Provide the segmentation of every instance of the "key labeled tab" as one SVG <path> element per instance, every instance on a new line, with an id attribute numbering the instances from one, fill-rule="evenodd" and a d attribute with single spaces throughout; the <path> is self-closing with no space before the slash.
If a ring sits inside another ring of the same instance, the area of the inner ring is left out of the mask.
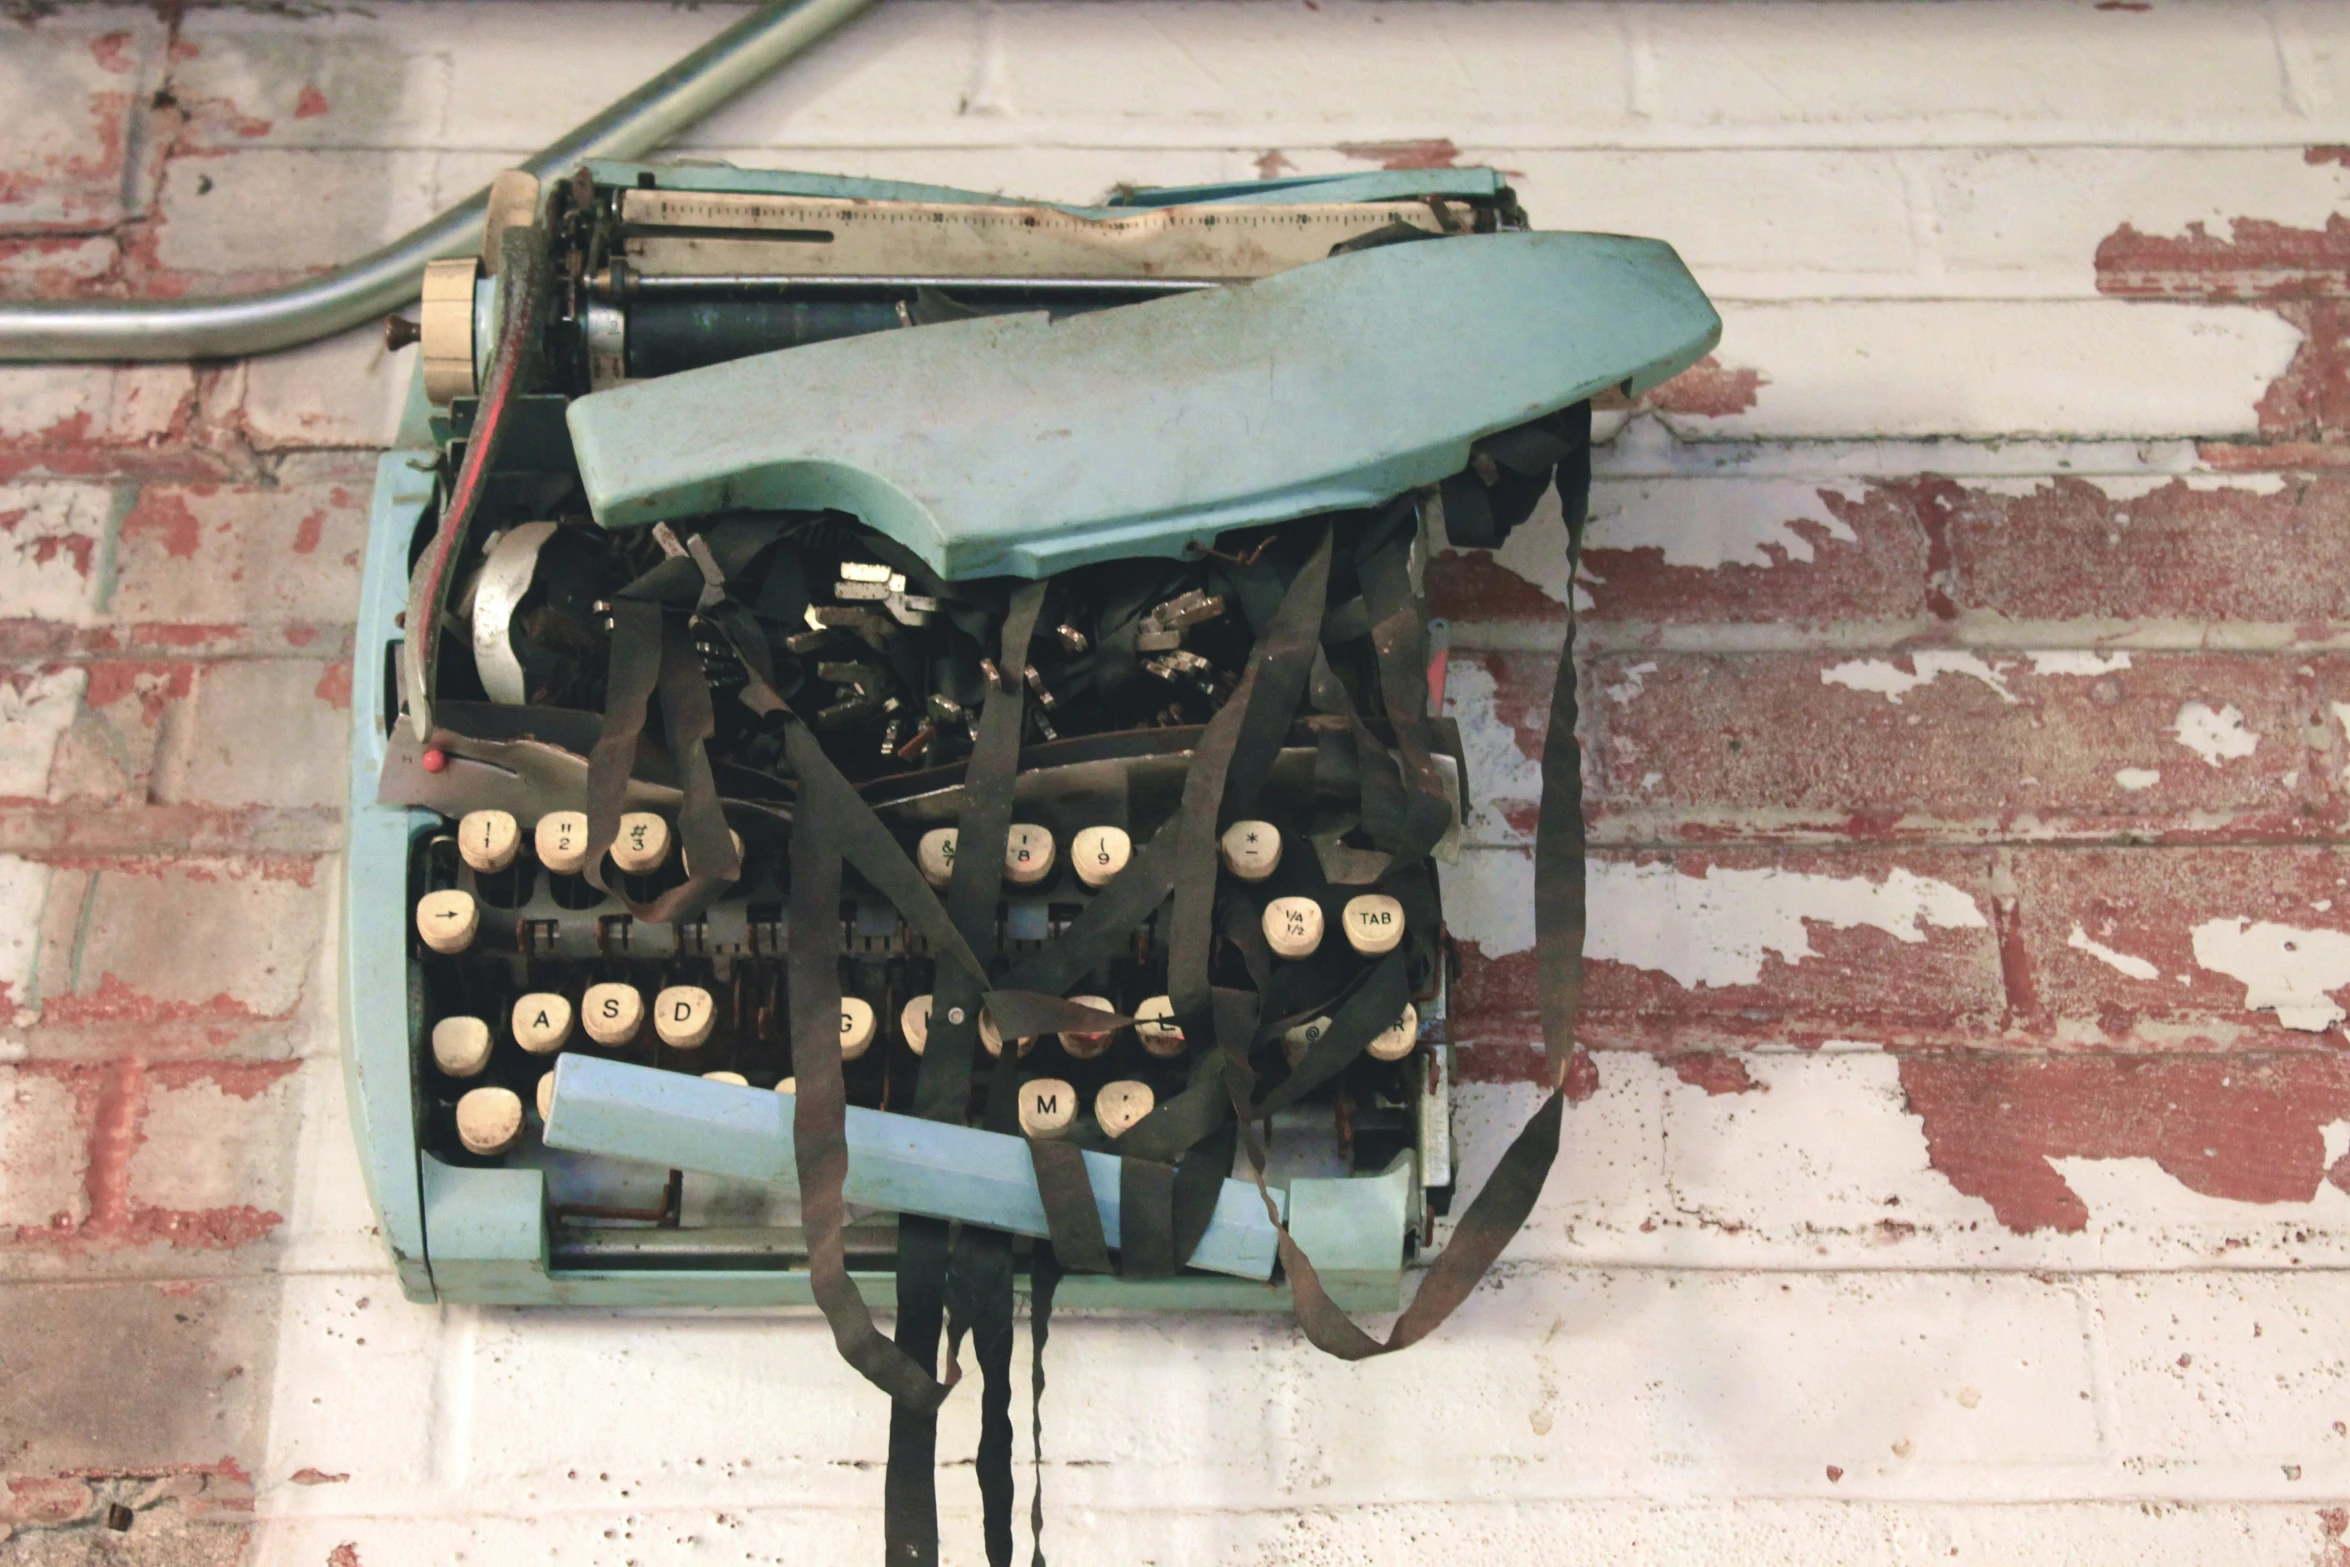
<path id="1" fill-rule="evenodd" d="M 1094 1107 L 1095 1120 L 1105 1136 L 1116 1139 L 1155 1109 L 1155 1096 L 1149 1085 L 1140 1081 L 1124 1080 L 1106 1084 L 1097 1092 Z"/>
<path id="2" fill-rule="evenodd" d="M 460 1141 L 468 1151 L 481 1156 L 496 1156 L 509 1151 L 519 1142 L 523 1126 L 523 1108 L 519 1096 L 504 1087 L 481 1087 L 470 1090 L 460 1098 L 456 1110 L 456 1125 Z"/>
<path id="3" fill-rule="evenodd" d="M 1224 866 L 1235 876 L 1246 881 L 1261 881 L 1272 875 L 1280 863 L 1282 847 L 1280 830 L 1271 823 L 1255 819 L 1234 822 L 1221 836 L 1219 850 Z"/>
<path id="4" fill-rule="evenodd" d="M 1039 824 L 1015 823 L 1010 828 L 1005 847 L 1004 870 L 1006 878 L 1016 885 L 1031 886 L 1043 882 L 1051 874 L 1056 858 L 1055 844 L 1049 830 Z"/>
<path id="5" fill-rule="evenodd" d="M 1351 898 L 1343 908 L 1342 925 L 1349 944 L 1356 952 L 1368 956 L 1383 955 L 1395 949 L 1404 933 L 1403 907 L 1397 899 L 1383 894 L 1367 894 Z"/>
<path id="6" fill-rule="evenodd" d="M 1098 1033 L 1061 1032 L 1058 1037 L 1063 1048 L 1074 1059 L 1093 1059 L 1105 1053 L 1115 1038 L 1115 1030 Z M 1086 995 L 1068 997 L 1071 1004 L 1110 1013 L 1115 1011 L 1106 998 Z"/>
<path id="7" fill-rule="evenodd" d="M 1097 890 L 1104 887 L 1126 867 L 1132 857 L 1132 840 L 1127 832 L 1115 826 L 1096 826 L 1083 829 L 1071 841 L 1071 863 L 1079 879 L 1088 887 Z"/>
<path id="8" fill-rule="evenodd" d="M 561 811 L 542 816 L 534 828 L 533 848 L 541 863 L 555 873 L 568 875 L 579 874 L 585 868 L 588 842 L 588 822 L 584 811 Z"/>
<path id="9" fill-rule="evenodd" d="M 515 1001 L 511 1014 L 512 1030 L 517 1043 L 528 1052 L 542 1055 L 557 1052 L 569 1040 L 573 1023 L 572 1003 L 560 993 L 542 992 L 525 994 Z"/>
<path id="10" fill-rule="evenodd" d="M 917 844 L 917 865 L 924 878 L 933 888 L 944 890 L 950 884 L 959 835 L 958 829 L 951 827 L 930 829 L 922 835 Z"/>
<path id="11" fill-rule="evenodd" d="M 697 1049 L 709 1039 L 715 1023 L 715 1003 L 710 991 L 698 986 L 674 986 L 663 989 L 655 1000 L 654 1020 L 657 1037 L 665 1044 L 677 1049 Z"/>
<path id="12" fill-rule="evenodd" d="M 870 1003 L 856 996 L 843 996 L 841 1003 L 840 1046 L 842 1059 L 846 1061 L 858 1059 L 869 1049 L 877 1030 L 876 1014 Z"/>
<path id="13" fill-rule="evenodd" d="M 626 874 L 645 875 L 657 871 L 667 858 L 671 840 L 671 829 L 666 819 L 653 812 L 627 812 L 620 819 L 618 831 L 610 851 L 616 865 Z"/>
<path id="14" fill-rule="evenodd" d="M 1320 904 L 1314 899 L 1301 896 L 1287 896 L 1271 900 L 1262 917 L 1263 933 L 1275 953 L 1284 959 L 1302 959 L 1318 949 L 1324 933 L 1324 919 Z"/>
<path id="15" fill-rule="evenodd" d="M 1019 1123 L 1024 1134 L 1032 1138 L 1051 1139 L 1064 1135 L 1074 1121 L 1078 1096 L 1074 1086 L 1063 1079 L 1039 1078 L 1023 1084 L 1019 1090 L 1018 1107 Z"/>
<path id="16" fill-rule="evenodd" d="M 505 871 L 516 859 L 520 846 L 520 830 L 516 818 L 507 811 L 490 809 L 468 812 L 460 820 L 456 833 L 460 855 L 465 863 L 478 873 L 490 874 Z"/>
<path id="17" fill-rule="evenodd" d="M 1419 1021 L 1415 1008 L 1407 1002 L 1398 1020 L 1368 1043 L 1365 1052 L 1374 1059 L 1384 1062 L 1397 1061 L 1410 1054 L 1417 1042 Z"/>
<path id="18" fill-rule="evenodd" d="M 1147 998 L 1135 1009 L 1136 1032 L 1145 1049 L 1153 1056 L 1165 1059 L 1179 1058 L 1184 1053 L 1185 1041 L 1181 1029 L 1177 1023 L 1171 998 L 1162 995 Z"/>
<path id="19" fill-rule="evenodd" d="M 643 1022 L 644 1006 L 641 994 L 634 986 L 623 983 L 601 983 L 587 987 L 581 1007 L 581 1021 L 592 1041 L 608 1047 L 625 1045 L 635 1038 Z"/>
<path id="20" fill-rule="evenodd" d="M 416 928 L 425 945 L 434 952 L 446 955 L 459 954 L 471 948 L 479 927 L 479 907 L 473 895 L 461 890 L 451 889 L 429 893 L 419 900 L 416 912 Z"/>
<path id="21" fill-rule="evenodd" d="M 918 1056 L 925 1051 L 933 997 L 927 993 L 910 998 L 901 1009 L 899 1020 L 901 1034 L 911 1051 Z"/>
<path id="22" fill-rule="evenodd" d="M 431 1038 L 432 1053 L 436 1064 L 443 1073 L 456 1078 L 468 1078 L 479 1075 L 489 1065 L 492 1049 L 492 1037 L 487 1021 L 476 1017 L 460 1016 L 442 1019 L 434 1025 Z"/>
<path id="23" fill-rule="evenodd" d="M 1281 1041 L 1285 1057 L 1292 1068 L 1297 1067 L 1310 1049 L 1326 1035 L 1332 1025 L 1332 1018 L 1320 1016 L 1288 1029 L 1282 1034 Z"/>

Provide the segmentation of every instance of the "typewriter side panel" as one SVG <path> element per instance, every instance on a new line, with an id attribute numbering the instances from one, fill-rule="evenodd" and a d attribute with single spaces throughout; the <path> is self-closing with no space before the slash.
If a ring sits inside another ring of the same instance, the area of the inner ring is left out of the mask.
<path id="1" fill-rule="evenodd" d="M 407 866 L 412 840 L 436 820 L 430 813 L 375 803 L 387 724 L 387 684 L 381 676 L 386 650 L 397 646 L 395 618 L 404 602 L 409 542 L 431 498 L 435 455 L 431 450 L 393 450 L 379 459 L 355 648 L 348 823 L 340 921 L 340 1013 L 345 1083 L 353 1132 L 366 1184 L 404 1293 L 416 1301 L 433 1299 L 415 1133 L 414 1065 L 423 1019 L 411 987 L 407 946 Z"/>

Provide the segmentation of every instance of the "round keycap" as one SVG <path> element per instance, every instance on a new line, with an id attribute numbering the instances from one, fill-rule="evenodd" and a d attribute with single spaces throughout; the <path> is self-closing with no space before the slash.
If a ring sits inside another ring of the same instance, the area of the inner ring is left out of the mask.
<path id="1" fill-rule="evenodd" d="M 1262 920 L 1263 933 L 1275 953 L 1286 959 L 1302 959 L 1318 949 L 1323 935 L 1323 913 L 1320 905 L 1315 899 L 1299 896 L 1275 898 L 1267 905 Z"/>
<path id="2" fill-rule="evenodd" d="M 541 817 L 534 830 L 534 848 L 540 862 L 553 872 L 568 875 L 577 874 L 585 868 L 588 843 L 588 823 L 585 813 L 577 811 L 559 811 Z"/>
<path id="3" fill-rule="evenodd" d="M 587 987 L 581 1007 L 581 1022 L 592 1041 L 608 1047 L 625 1045 L 634 1039 L 642 1024 L 644 1012 L 642 995 L 634 986 L 622 983 L 601 983 Z"/>
<path id="4" fill-rule="evenodd" d="M 1006 843 L 1004 862 L 1006 879 L 1016 885 L 1029 886 L 1039 884 L 1048 878 L 1054 866 L 1056 854 L 1054 842 L 1048 829 L 1037 824 L 1017 823 L 1010 828 Z"/>
<path id="5" fill-rule="evenodd" d="M 472 895 L 464 891 L 452 889 L 429 893 L 419 900 L 416 912 L 416 925 L 421 938 L 432 951 L 446 955 L 462 953 L 472 946 L 479 924 L 479 907 Z"/>
<path id="6" fill-rule="evenodd" d="M 1246 881 L 1260 881 L 1270 876 L 1280 864 L 1282 849 L 1280 830 L 1271 823 L 1255 820 L 1244 820 L 1232 824 L 1221 836 L 1219 848 L 1223 863 L 1232 874 Z"/>
<path id="7" fill-rule="evenodd" d="M 932 998 L 928 993 L 911 998 L 903 1005 L 899 1017 L 901 1033 L 912 1053 L 922 1055 L 926 1046 Z"/>
<path id="8" fill-rule="evenodd" d="M 1064 1031 L 1058 1036 L 1064 1050 L 1074 1059 L 1092 1059 L 1106 1053 L 1115 1037 L 1115 1030 L 1098 1033 L 1081 1033 Z M 1106 998 L 1096 996 L 1081 995 L 1068 998 L 1071 1004 L 1109 1013 L 1115 1010 Z"/>
<path id="9" fill-rule="evenodd" d="M 876 1015 L 870 1003 L 856 996 L 843 996 L 841 1002 L 840 1048 L 843 1061 L 856 1060 L 866 1053 L 875 1036 L 877 1025 Z"/>
<path id="10" fill-rule="evenodd" d="M 630 812 L 622 815 L 611 850 L 614 862 L 623 872 L 634 875 L 645 875 L 657 870 L 666 859 L 670 847 L 671 829 L 666 819 L 652 812 Z"/>
<path id="11" fill-rule="evenodd" d="M 541 1075 L 536 1085 L 535 1096 L 536 1107 L 542 1123 L 551 1117 L 556 1073 L 550 1071 Z"/>
<path id="12" fill-rule="evenodd" d="M 1419 1021 L 1415 1008 L 1407 1002 L 1401 1015 L 1395 1023 L 1371 1040 L 1365 1052 L 1378 1061 L 1389 1062 L 1399 1060 L 1410 1053 L 1417 1041 Z"/>
<path id="13" fill-rule="evenodd" d="M 729 829 L 729 836 L 739 867 L 744 853 L 744 845 L 740 833 Z M 680 852 L 681 864 L 689 877 L 692 875 L 693 869 L 689 851 L 681 847 Z"/>
<path id="14" fill-rule="evenodd" d="M 983 1006 L 978 1021 L 978 1033 L 982 1045 L 990 1057 L 1001 1057 L 1003 1043 L 1001 1034 L 989 1012 Z M 1020 1038 L 1017 1043 L 1017 1054 L 1023 1058 L 1031 1051 L 1035 1043 L 1034 1036 Z"/>
<path id="15" fill-rule="evenodd" d="M 1169 1059 L 1178 1058 L 1184 1053 L 1185 1039 L 1175 1019 L 1171 998 L 1162 995 L 1147 998 L 1135 1009 L 1136 1031 L 1145 1049 L 1154 1056 Z"/>
<path id="16" fill-rule="evenodd" d="M 456 1123 L 460 1141 L 467 1150 L 477 1155 L 494 1156 L 507 1152 L 519 1141 L 523 1126 L 523 1109 L 520 1097 L 504 1087 L 481 1087 L 470 1090 L 459 1099 L 456 1111 Z"/>
<path id="17" fill-rule="evenodd" d="M 1058 1138 L 1067 1131 L 1075 1118 L 1078 1097 L 1076 1089 L 1067 1081 L 1049 1078 L 1038 1078 L 1021 1085 L 1018 1099 L 1018 1119 L 1023 1133 L 1032 1138 L 1045 1139 Z"/>
<path id="18" fill-rule="evenodd" d="M 1355 951 L 1367 956 L 1383 955 L 1395 949 L 1404 933 L 1403 907 L 1395 898 L 1380 894 L 1367 894 L 1354 897 L 1347 902 L 1342 913 L 1342 925 L 1349 944 Z"/>
<path id="19" fill-rule="evenodd" d="M 780 1094 L 796 1097 L 796 1077 L 788 1076 L 778 1080 L 774 1091 Z"/>
<path id="20" fill-rule="evenodd" d="M 526 994 L 516 999 L 511 1014 L 512 1030 L 517 1043 L 532 1054 L 548 1054 L 560 1050 L 569 1038 L 573 1023 L 572 1003 L 560 993 L 542 992 Z"/>
<path id="21" fill-rule="evenodd" d="M 720 1070 L 701 1074 L 703 1080 L 728 1084 L 735 1086 L 749 1087 L 747 1078 L 736 1072 Z"/>
<path id="22" fill-rule="evenodd" d="M 476 810 L 465 814 L 460 820 L 456 834 L 460 855 L 468 866 L 480 873 L 496 873 L 507 869 L 517 857 L 520 846 L 520 831 L 515 816 L 503 810 Z"/>
<path id="23" fill-rule="evenodd" d="M 945 889 L 950 883 L 958 839 L 958 829 L 951 827 L 941 827 L 924 832 L 917 845 L 917 864 L 925 880 L 934 888 Z"/>
<path id="24" fill-rule="evenodd" d="M 697 1049 L 709 1039 L 715 1023 L 715 1003 L 710 991 L 698 986 L 674 986 L 663 989 L 656 999 L 654 1013 L 655 1032 L 663 1043 L 677 1049 Z"/>
<path id="25" fill-rule="evenodd" d="M 1130 1129 L 1155 1108 L 1155 1095 L 1147 1083 L 1128 1080 L 1106 1084 L 1097 1092 L 1094 1109 L 1096 1123 L 1105 1135 L 1114 1139 Z"/>
<path id="26" fill-rule="evenodd" d="M 1083 829 L 1073 837 L 1071 848 L 1071 864 L 1080 880 L 1089 888 L 1098 889 L 1104 887 L 1122 871 L 1132 858 L 1132 840 L 1126 831 L 1113 826 L 1096 826 Z"/>
<path id="27" fill-rule="evenodd" d="M 1291 1067 L 1296 1067 L 1313 1045 L 1327 1033 L 1333 1022 L 1328 1016 L 1321 1016 L 1286 1030 L 1281 1037 L 1284 1054 Z"/>
<path id="28" fill-rule="evenodd" d="M 431 1038 L 432 1050 L 436 1065 L 449 1076 L 463 1078 L 475 1077 L 486 1068 L 491 1057 L 492 1039 L 488 1024 L 478 1017 L 457 1016 L 442 1019 L 434 1025 Z"/>

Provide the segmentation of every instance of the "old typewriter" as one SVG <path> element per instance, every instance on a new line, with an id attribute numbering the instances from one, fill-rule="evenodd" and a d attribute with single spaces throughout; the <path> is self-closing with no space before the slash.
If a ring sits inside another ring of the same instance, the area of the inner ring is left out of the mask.
<path id="1" fill-rule="evenodd" d="M 1102 207 L 1063 207 L 917 185 L 715 166 L 588 163 L 562 183 L 500 180 L 482 254 L 433 264 L 413 329 L 420 355 L 402 441 L 380 464 L 359 617 L 341 995 L 350 1113 L 382 1231 L 412 1299 L 617 1306 L 823 1303 L 827 1267 L 887 1306 L 910 1225 L 949 1221 L 1008 1235 L 1011 1261 L 1118 1255 L 1059 1284 L 1068 1305 L 1282 1311 L 1294 1283 L 1282 1231 L 1342 1307 L 1390 1310 L 1434 1247 L 1457 1177 L 1440 880 L 1474 784 L 1441 701 L 1443 646 L 1417 595 L 1437 513 L 1454 544 L 1496 543 L 1553 481 L 1576 505 L 1588 477 L 1589 400 L 1645 391 L 1710 348 L 1719 323 L 1667 247 L 1614 236 L 1534 232 L 1498 173 L 1447 169 L 1122 192 Z"/>

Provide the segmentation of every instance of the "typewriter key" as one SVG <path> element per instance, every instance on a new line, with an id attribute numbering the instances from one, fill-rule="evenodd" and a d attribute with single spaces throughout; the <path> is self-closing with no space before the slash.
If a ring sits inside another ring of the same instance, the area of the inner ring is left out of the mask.
<path id="1" fill-rule="evenodd" d="M 697 986 L 674 986 L 663 989 L 656 999 L 654 1014 L 656 1034 L 663 1043 L 677 1049 L 697 1049 L 711 1036 L 716 1017 L 714 999 L 709 991 Z"/>
<path id="2" fill-rule="evenodd" d="M 1074 1119 L 1077 1106 L 1077 1092 L 1069 1081 L 1040 1077 L 1023 1084 L 1019 1092 L 1018 1117 L 1022 1132 L 1031 1138 L 1044 1139 L 1058 1138 L 1068 1130 Z"/>
<path id="3" fill-rule="evenodd" d="M 1300 1063 L 1305 1055 L 1328 1031 L 1333 1023 L 1328 1016 L 1319 1016 L 1285 1031 L 1280 1037 L 1285 1057 L 1293 1069 Z"/>
<path id="4" fill-rule="evenodd" d="M 536 1085 L 535 1096 L 536 1107 L 541 1121 L 545 1121 L 550 1118 L 555 1084 L 555 1073 L 550 1071 L 541 1075 Z"/>
<path id="5" fill-rule="evenodd" d="M 472 895 L 462 890 L 450 889 L 426 894 L 417 905 L 416 924 L 420 937 L 432 951 L 446 955 L 462 953 L 472 945 L 479 926 L 479 907 Z"/>
<path id="6" fill-rule="evenodd" d="M 1058 1036 L 1063 1049 L 1073 1058 L 1083 1060 L 1092 1059 L 1106 1053 L 1115 1036 L 1115 1030 L 1098 1033 L 1080 1033 L 1064 1031 Z M 1068 997 L 1071 1004 L 1110 1013 L 1115 1010 L 1106 998 L 1086 995 Z M 983 1029 L 991 1026 L 983 1018 Z"/>
<path id="7" fill-rule="evenodd" d="M 928 993 L 910 998 L 901 1009 L 899 1020 L 902 1035 L 911 1051 L 921 1056 L 926 1046 L 932 998 Z"/>
<path id="8" fill-rule="evenodd" d="M 454 1078 L 469 1078 L 480 1074 L 488 1065 L 493 1047 L 488 1023 L 480 1018 L 461 1016 L 445 1018 L 434 1024 L 431 1039 L 433 1057 L 440 1070 Z"/>
<path id="9" fill-rule="evenodd" d="M 776 1093 L 796 1097 L 796 1077 L 788 1076 L 779 1080 L 773 1089 Z"/>
<path id="10" fill-rule="evenodd" d="M 730 828 L 729 835 L 738 864 L 742 862 L 744 854 L 744 844 L 740 834 Z M 681 847 L 680 854 L 681 864 L 690 878 L 692 872 L 692 864 L 689 852 Z"/>
<path id="11" fill-rule="evenodd" d="M 991 1015 L 983 1006 L 978 1019 L 978 1032 L 981 1043 L 990 1057 L 1001 1057 L 1003 1044 L 1002 1037 Z M 1017 1054 L 1023 1058 L 1033 1049 L 1036 1039 L 1032 1036 L 1020 1038 L 1017 1042 Z"/>
<path id="12" fill-rule="evenodd" d="M 1005 877 L 1015 885 L 1030 886 L 1041 883 L 1051 874 L 1055 861 L 1055 846 L 1048 828 L 1032 823 L 1016 823 L 1010 828 L 1005 849 Z"/>
<path id="13" fill-rule="evenodd" d="M 1175 1020 L 1171 999 L 1164 995 L 1147 998 L 1135 1009 L 1136 1032 L 1146 1050 L 1153 1056 L 1169 1059 L 1178 1058 L 1183 1054 L 1185 1042 L 1181 1029 Z"/>
<path id="14" fill-rule="evenodd" d="M 1097 890 L 1104 887 L 1122 871 L 1131 859 L 1132 847 L 1130 836 L 1122 829 L 1112 826 L 1097 826 L 1080 830 L 1071 841 L 1072 865 L 1080 880 L 1088 887 Z"/>
<path id="15" fill-rule="evenodd" d="M 551 872 L 567 875 L 579 874 L 585 867 L 588 842 L 588 823 L 584 812 L 560 811 L 541 817 L 534 830 L 534 847 L 538 858 Z"/>
<path id="16" fill-rule="evenodd" d="M 488 809 L 468 812 L 460 820 L 457 831 L 458 849 L 465 863 L 477 872 L 491 874 L 506 870 L 516 859 L 520 845 L 520 833 L 516 819 L 510 812 Z"/>
<path id="17" fill-rule="evenodd" d="M 611 849 L 612 856 L 619 869 L 631 875 L 645 875 L 657 870 L 666 859 L 670 844 L 670 827 L 662 816 L 649 812 L 628 812 L 620 818 L 618 832 Z"/>
<path id="18" fill-rule="evenodd" d="M 876 1016 L 870 1003 L 856 996 L 843 996 L 841 1003 L 840 1043 L 842 1059 L 846 1061 L 860 1058 L 870 1046 L 876 1033 Z"/>
<path id="19" fill-rule="evenodd" d="M 1106 1084 L 1096 1094 L 1094 1105 L 1095 1120 L 1105 1136 L 1115 1139 L 1131 1128 L 1155 1108 L 1155 1096 L 1148 1084 L 1139 1081 L 1123 1080 Z"/>
<path id="20" fill-rule="evenodd" d="M 1419 1019 L 1415 1008 L 1407 1002 L 1398 1020 L 1369 1043 L 1365 1051 L 1374 1059 L 1384 1062 L 1398 1061 L 1410 1053 L 1417 1041 Z"/>
<path id="21" fill-rule="evenodd" d="M 507 1152 L 519 1142 L 523 1126 L 523 1109 L 521 1099 L 510 1090 L 502 1087 L 481 1087 L 470 1090 L 459 1099 L 456 1111 L 456 1123 L 460 1141 L 467 1150 L 477 1155 L 494 1156 Z"/>
<path id="22" fill-rule="evenodd" d="M 1395 949 L 1405 931 L 1402 905 L 1393 897 L 1377 894 L 1366 894 L 1349 899 L 1343 910 L 1342 923 L 1347 940 L 1355 951 L 1367 956 L 1383 955 Z"/>
<path id="23" fill-rule="evenodd" d="M 703 1080 L 728 1084 L 735 1086 L 749 1087 L 747 1078 L 733 1071 L 719 1070 L 701 1074 Z"/>
<path id="24" fill-rule="evenodd" d="M 933 829 L 924 833 L 917 844 L 917 862 L 924 879 L 934 888 L 945 890 L 950 882 L 958 838 L 958 829 L 950 827 Z"/>
<path id="25" fill-rule="evenodd" d="M 527 993 L 516 1000 L 511 1013 L 512 1030 L 517 1043 L 529 1053 L 544 1055 L 560 1050 L 570 1036 L 573 1020 L 573 1010 L 570 1001 L 560 993 Z"/>
<path id="26" fill-rule="evenodd" d="M 1219 847 L 1223 863 L 1232 874 L 1246 881 L 1261 881 L 1272 875 L 1279 865 L 1282 853 L 1281 836 L 1277 827 L 1265 821 L 1247 820 L 1233 823 L 1221 837 Z"/>
<path id="27" fill-rule="evenodd" d="M 1266 908 L 1262 920 L 1263 933 L 1276 954 L 1287 959 L 1303 959 L 1318 950 L 1323 934 L 1323 913 L 1320 905 L 1315 899 L 1299 896 L 1287 896 L 1272 900 Z"/>
<path id="28" fill-rule="evenodd" d="M 603 983 L 589 986 L 582 1000 L 582 1022 L 590 1038 L 597 1044 L 612 1047 L 625 1045 L 635 1038 L 643 1021 L 643 1000 L 636 987 L 623 983 Z"/>

